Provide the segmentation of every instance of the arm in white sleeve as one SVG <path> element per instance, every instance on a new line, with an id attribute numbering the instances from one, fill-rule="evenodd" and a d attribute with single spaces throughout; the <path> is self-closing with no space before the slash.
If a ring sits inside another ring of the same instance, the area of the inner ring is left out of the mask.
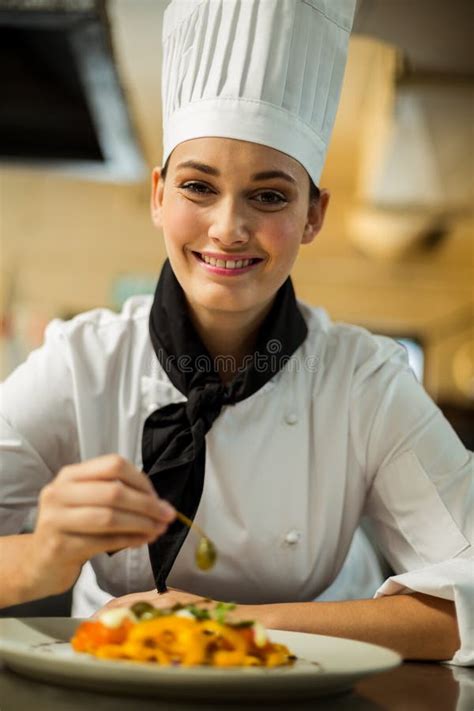
<path id="1" fill-rule="evenodd" d="M 0 386 L 0 443 L 5 443 L 0 449 L 0 535 L 17 534 L 32 523 L 31 518 L 36 508 L 40 490 L 54 477 L 61 467 L 78 460 L 78 452 L 71 372 L 68 362 L 68 347 L 63 335 L 61 322 L 55 321 L 48 326 L 43 346 L 32 353 Z"/>
<path id="2" fill-rule="evenodd" d="M 451 661 L 457 664 L 474 664 L 474 628 L 472 606 L 474 594 L 473 517 L 474 511 L 473 456 L 463 445 L 445 418 L 417 381 L 408 366 L 403 351 L 380 338 L 381 350 L 363 366 L 353 396 L 355 435 L 360 456 L 364 458 L 368 481 L 367 513 L 373 523 L 378 542 L 396 574 L 384 582 L 375 597 L 414 591 L 455 601 L 461 646 Z"/>

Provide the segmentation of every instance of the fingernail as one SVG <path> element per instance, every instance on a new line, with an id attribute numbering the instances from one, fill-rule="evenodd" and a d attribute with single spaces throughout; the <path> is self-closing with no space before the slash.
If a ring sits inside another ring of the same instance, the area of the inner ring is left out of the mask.
<path id="1" fill-rule="evenodd" d="M 175 516 L 175 511 L 174 507 L 165 500 L 161 500 L 160 502 L 160 506 L 162 515 L 166 518 L 174 518 Z"/>

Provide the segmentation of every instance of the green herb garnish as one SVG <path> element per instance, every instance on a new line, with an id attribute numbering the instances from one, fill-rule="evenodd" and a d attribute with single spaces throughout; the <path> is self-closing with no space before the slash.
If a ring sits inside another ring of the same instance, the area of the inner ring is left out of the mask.
<path id="1" fill-rule="evenodd" d="M 197 620 L 207 620 L 211 619 L 211 615 L 207 609 L 199 608 L 195 604 L 191 604 L 185 607 Z"/>
<path id="2" fill-rule="evenodd" d="M 226 619 L 227 613 L 233 611 L 236 607 L 236 603 L 218 602 L 215 607 L 213 611 L 213 617 L 218 623 L 222 624 L 226 624 Z"/>

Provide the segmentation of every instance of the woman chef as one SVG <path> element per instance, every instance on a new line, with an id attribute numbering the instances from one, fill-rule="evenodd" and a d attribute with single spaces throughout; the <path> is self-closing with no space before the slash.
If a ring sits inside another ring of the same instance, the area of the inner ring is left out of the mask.
<path id="1" fill-rule="evenodd" d="M 472 591 L 472 458 L 409 370 L 404 351 L 390 339 L 373 336 L 360 328 L 332 323 L 324 311 L 296 302 L 289 275 L 301 244 L 310 243 L 321 229 L 330 196 L 317 188 L 342 81 L 354 3 L 350 0 L 176 0 L 167 8 L 164 26 L 164 166 L 153 172 L 152 217 L 163 232 L 168 255 L 153 298 L 131 298 L 119 315 L 100 309 L 48 328 L 44 345 L 13 373 L 2 387 L 1 548 L 3 589 L 0 603 L 4 605 L 64 591 L 74 583 L 84 562 L 91 559 L 101 587 L 128 602 L 145 597 L 158 606 L 203 595 L 241 603 L 235 614 L 255 618 L 272 627 L 343 636 L 385 644 L 409 658 L 443 659 L 466 665 L 474 659 L 467 612 Z M 314 602 L 340 571 L 360 519 L 369 516 L 379 542 L 396 575 L 383 582 L 374 599 Z M 218 564 L 208 574 L 195 568 L 194 538 L 174 516 L 174 507 L 196 520 L 218 546 Z M 30 512 L 38 505 L 34 533 L 19 535 Z"/>

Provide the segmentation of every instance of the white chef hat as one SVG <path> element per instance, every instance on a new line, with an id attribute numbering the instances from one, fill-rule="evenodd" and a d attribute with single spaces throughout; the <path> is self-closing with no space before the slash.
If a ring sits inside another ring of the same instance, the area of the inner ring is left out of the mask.
<path id="1" fill-rule="evenodd" d="M 163 31 L 163 76 L 162 83 L 164 138 L 164 164 L 175 147 L 183 141 L 206 136 L 234 138 L 266 145 L 290 155 L 304 166 L 314 182 L 318 184 L 335 118 L 346 63 L 348 42 L 357 0 L 173 0 L 165 12 Z"/>

